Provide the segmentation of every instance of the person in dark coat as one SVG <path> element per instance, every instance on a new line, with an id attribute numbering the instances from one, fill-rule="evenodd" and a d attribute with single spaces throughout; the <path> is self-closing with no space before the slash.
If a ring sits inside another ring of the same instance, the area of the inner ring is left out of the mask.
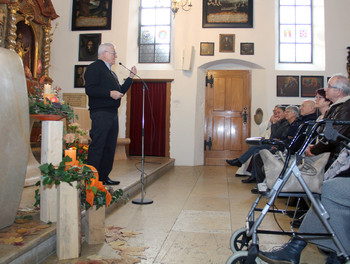
<path id="1" fill-rule="evenodd" d="M 340 74 L 336 74 L 330 78 L 327 87 L 325 87 L 326 97 L 333 102 L 329 109 L 325 114 L 324 119 L 350 120 L 350 88 L 349 81 L 347 77 Z M 326 152 L 330 152 L 330 156 L 329 161 L 326 167 L 327 169 L 332 162 L 336 159 L 342 147 L 340 143 L 340 138 L 335 141 L 328 141 L 322 138 L 314 145 L 310 145 L 308 149 L 306 150 L 305 155 L 312 156 L 320 154 Z M 349 138 L 350 138 L 350 126 L 341 125 L 337 125 L 333 127 L 341 134 Z"/>
<path id="2" fill-rule="evenodd" d="M 120 181 L 114 181 L 109 178 L 109 174 L 112 170 L 119 129 L 118 118 L 118 109 L 120 105 L 121 99 L 131 86 L 134 77 L 137 72 L 135 67 L 132 68 L 129 76 L 121 86 L 116 75 L 111 69 L 111 66 L 115 64 L 115 60 L 117 57 L 114 44 L 109 43 L 99 45 L 98 52 L 98 60 L 88 66 L 85 73 L 85 90 L 89 100 L 89 107 L 91 122 L 92 120 L 90 134 L 91 142 L 88 151 L 88 159 L 87 164 L 95 167 L 99 174 L 99 180 L 108 185 L 117 185 Z"/>

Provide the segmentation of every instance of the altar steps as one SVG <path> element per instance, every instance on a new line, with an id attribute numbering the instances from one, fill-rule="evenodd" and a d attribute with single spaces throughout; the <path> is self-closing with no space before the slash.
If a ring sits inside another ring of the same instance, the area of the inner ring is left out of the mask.
<path id="1" fill-rule="evenodd" d="M 25 237 L 23 243 L 17 246 L 11 245 L 7 245 L 0 243 L 0 264 L 5 264 L 9 263 L 14 264 L 36 264 L 41 262 L 50 255 L 55 253 L 56 249 L 56 224 L 52 223 L 48 228 L 40 230 L 39 232 L 33 235 Z M 130 197 L 131 200 L 141 194 L 141 171 L 142 165 L 140 157 L 130 157 L 126 160 L 120 160 L 116 161 L 114 168 L 110 175 L 111 180 L 118 180 L 122 183 L 117 186 L 113 186 L 114 189 L 122 189 L 125 195 Z M 149 185 L 163 175 L 163 174 L 174 166 L 175 159 L 159 157 L 146 157 L 144 164 L 144 180 L 145 184 Z M 27 208 L 34 204 L 34 191 L 39 187 L 33 186 L 25 188 L 22 195 L 21 208 Z M 111 214 L 118 206 L 122 206 L 125 202 L 119 202 L 108 207 L 105 214 Z M 39 214 L 36 214 L 33 221 L 43 224 L 39 219 Z M 10 227 L 0 230 L 1 233 L 6 232 Z"/>

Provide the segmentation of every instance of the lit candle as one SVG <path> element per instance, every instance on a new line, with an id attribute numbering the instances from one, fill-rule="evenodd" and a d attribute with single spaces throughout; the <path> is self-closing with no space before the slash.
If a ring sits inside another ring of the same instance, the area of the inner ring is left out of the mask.
<path id="1" fill-rule="evenodd" d="M 69 165 L 73 165 L 76 161 L 76 151 L 77 150 L 73 149 L 69 148 L 71 149 L 65 150 L 65 156 L 69 156 L 72 160 L 71 162 L 67 162 L 64 164 Z"/>
<path id="2" fill-rule="evenodd" d="M 44 84 L 44 94 L 51 94 L 52 93 L 51 89 L 51 85 L 49 84 Z"/>

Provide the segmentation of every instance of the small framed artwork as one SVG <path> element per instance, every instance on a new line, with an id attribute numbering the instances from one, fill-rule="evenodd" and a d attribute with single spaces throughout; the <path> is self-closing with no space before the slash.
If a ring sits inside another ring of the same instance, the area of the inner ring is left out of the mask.
<path id="1" fill-rule="evenodd" d="M 299 76 L 277 76 L 277 96 L 280 97 L 299 97 Z"/>
<path id="2" fill-rule="evenodd" d="M 223 1 L 211 0 L 203 0 L 203 8 L 202 27 L 205 28 L 253 28 L 253 0 L 227 0 Z"/>
<path id="3" fill-rule="evenodd" d="M 77 88 L 84 88 L 85 86 L 85 81 L 84 76 L 86 69 L 88 65 L 75 65 L 74 78 L 74 87 Z"/>
<path id="4" fill-rule="evenodd" d="M 79 37 L 79 61 L 93 61 L 97 60 L 98 56 L 98 47 L 101 43 L 101 34 L 80 34 Z"/>
<path id="5" fill-rule="evenodd" d="M 214 42 L 201 42 L 200 45 L 200 56 L 214 56 Z"/>
<path id="6" fill-rule="evenodd" d="M 301 76 L 301 97 L 314 97 L 317 89 L 325 87 L 324 86 L 324 77 L 322 76 Z"/>
<path id="7" fill-rule="evenodd" d="M 234 52 L 235 40 L 235 35 L 233 34 L 220 34 L 219 41 L 219 51 L 222 52 Z"/>
<path id="8" fill-rule="evenodd" d="M 71 26 L 72 31 L 82 30 L 111 30 L 111 22 L 112 0 L 95 1 L 83 0 L 73 0 L 72 21 L 72 28 Z"/>
<path id="9" fill-rule="evenodd" d="M 243 55 L 254 55 L 254 43 L 240 43 L 240 54 Z"/>

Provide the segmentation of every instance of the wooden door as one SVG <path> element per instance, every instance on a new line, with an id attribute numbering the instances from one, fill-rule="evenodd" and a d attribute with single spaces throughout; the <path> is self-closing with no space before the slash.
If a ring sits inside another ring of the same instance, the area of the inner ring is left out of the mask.
<path id="1" fill-rule="evenodd" d="M 251 100 L 250 87 L 250 78 L 249 71 L 233 70 L 212 70 L 207 72 L 205 119 L 205 165 L 225 165 L 225 160 L 239 157 L 243 153 L 247 150 L 248 146 L 245 142 L 245 139 L 250 136 L 250 104 Z"/>

